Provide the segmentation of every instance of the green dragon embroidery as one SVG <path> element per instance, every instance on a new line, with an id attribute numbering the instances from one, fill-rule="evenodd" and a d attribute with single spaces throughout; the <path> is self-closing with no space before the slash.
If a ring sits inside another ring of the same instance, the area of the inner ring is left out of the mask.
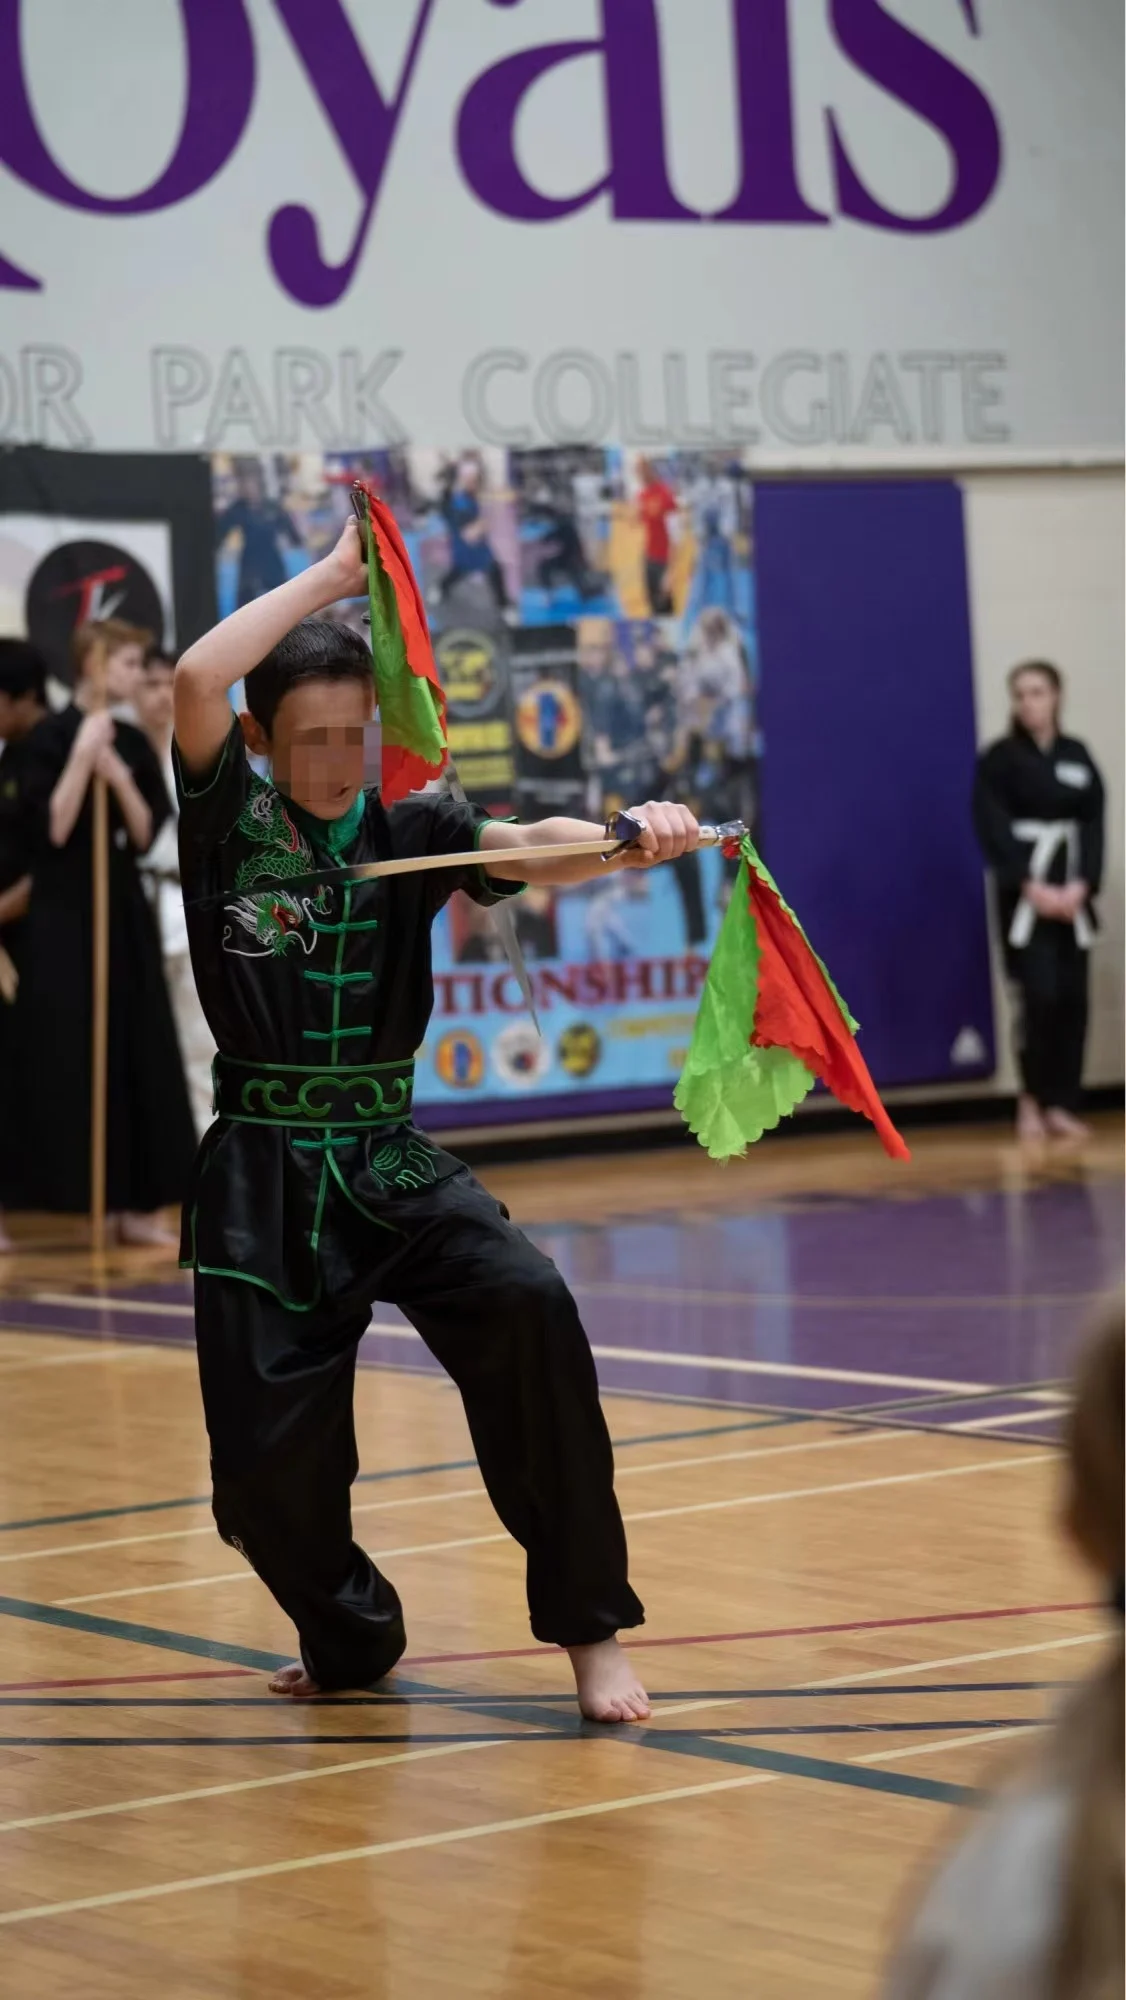
<path id="1" fill-rule="evenodd" d="M 419 1189 L 433 1184 L 439 1175 L 433 1151 L 420 1139 L 412 1136 L 404 1139 L 390 1139 L 374 1153 L 369 1163 L 369 1173 L 382 1193 L 393 1186 L 405 1191 Z"/>
<path id="2" fill-rule="evenodd" d="M 239 898 L 227 906 L 229 916 L 261 946 L 261 955 L 281 955 L 295 942 L 304 943 L 299 934 L 310 910 L 322 916 L 327 908 L 327 891 L 322 885 L 313 899 L 300 901 L 282 887 L 284 880 L 309 874 L 315 865 L 311 848 L 290 817 L 275 788 L 254 775 L 246 802 L 236 824 L 237 830 L 259 850 L 246 855 L 236 870 L 234 886 Z M 247 893 L 261 880 L 277 886 L 257 893 Z M 224 947 L 235 950 L 229 942 L 234 930 L 229 926 L 224 935 Z"/>

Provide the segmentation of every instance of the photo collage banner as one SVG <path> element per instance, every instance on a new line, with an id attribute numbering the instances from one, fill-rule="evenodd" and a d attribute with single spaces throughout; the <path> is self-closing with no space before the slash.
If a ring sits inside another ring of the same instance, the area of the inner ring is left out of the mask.
<path id="1" fill-rule="evenodd" d="M 218 602 L 223 615 L 297 572 L 331 548 L 349 515 L 352 481 L 368 479 L 394 510 L 422 589 L 447 702 L 451 758 L 467 795 L 493 813 L 534 820 L 561 813 L 602 823 L 618 809 L 665 797 L 684 800 L 702 820 L 757 819 L 760 776 L 752 482 L 739 457 L 719 451 L 679 452 L 651 460 L 633 450 L 572 446 L 519 451 L 398 449 L 359 454 L 215 456 L 212 463 Z M 419 1060 L 416 1099 L 433 1122 L 480 1122 L 571 1109 L 667 1102 L 681 1066 L 733 869 L 710 851 L 652 873 L 629 872 L 567 891 L 529 887 L 514 905 L 516 927 L 530 973 L 543 1034 L 535 1032 L 492 915 L 458 894 L 439 919 L 434 935 L 435 1011 Z M 338 615 L 361 624 L 363 604 L 340 606 Z"/>

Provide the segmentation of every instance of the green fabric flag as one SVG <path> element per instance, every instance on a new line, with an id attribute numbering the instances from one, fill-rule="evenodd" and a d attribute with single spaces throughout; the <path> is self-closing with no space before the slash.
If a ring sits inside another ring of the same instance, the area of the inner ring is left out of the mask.
<path id="1" fill-rule="evenodd" d="M 758 995 L 759 948 L 748 896 L 748 853 L 763 873 L 748 839 L 744 844 L 743 857 L 709 967 L 688 1055 L 674 1094 L 675 1105 L 712 1158 L 723 1160 L 745 1153 L 746 1148 L 793 1111 L 813 1087 L 816 1078 L 789 1050 L 751 1046 Z"/>

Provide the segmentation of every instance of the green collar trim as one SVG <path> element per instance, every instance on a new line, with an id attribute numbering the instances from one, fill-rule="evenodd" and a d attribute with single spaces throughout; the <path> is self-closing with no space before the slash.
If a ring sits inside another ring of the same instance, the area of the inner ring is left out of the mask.
<path id="1" fill-rule="evenodd" d="M 283 793 L 285 805 L 299 827 L 315 846 L 327 851 L 333 860 L 340 860 L 359 832 L 366 806 L 366 794 L 361 790 L 345 814 L 336 819 L 328 820 L 315 816 Z"/>

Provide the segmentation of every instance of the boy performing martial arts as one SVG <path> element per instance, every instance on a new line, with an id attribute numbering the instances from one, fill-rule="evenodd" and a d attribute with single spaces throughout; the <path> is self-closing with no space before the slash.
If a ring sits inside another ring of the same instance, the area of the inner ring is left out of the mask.
<path id="1" fill-rule="evenodd" d="M 358 1469 L 352 1403 L 356 1353 L 375 1299 L 398 1305 L 460 1389 L 485 1484 L 500 1519 L 525 1550 L 532 1633 L 569 1651 L 583 1714 L 608 1723 L 647 1716 L 648 1700 L 615 1636 L 643 1619 L 628 1578 L 626 1547 L 591 1351 L 566 1284 L 465 1167 L 410 1124 L 413 1061 L 432 1007 L 430 924 L 455 887 L 490 905 L 526 883 L 572 884 L 617 867 L 654 865 L 694 849 L 700 830 L 679 804 L 647 804 L 639 842 L 614 860 L 550 858 L 553 845 L 602 837 L 602 829 L 560 818 L 518 828 L 444 793 L 420 794 L 385 807 L 377 790 L 362 790 L 364 726 L 373 714 L 372 660 L 361 638 L 316 614 L 369 588 L 359 528 L 351 522 L 328 558 L 228 617 L 181 658 L 174 681 L 182 870 L 194 978 L 216 1042 L 216 1121 L 202 1142 L 185 1219 L 182 1260 L 194 1269 L 199 1369 L 212 1458 L 214 1512 L 220 1535 L 245 1556 L 298 1628 L 302 1662 L 277 1674 L 271 1688 L 291 1696 L 367 1685 L 388 1673 L 405 1649 L 402 1610 L 394 1588 L 352 1538 L 349 1489 Z M 363 880 L 317 873 L 389 858 L 457 853 L 477 849 L 481 864 Z M 228 691 L 245 676 L 247 713 L 233 722 Z M 544 859 L 505 864 L 505 850 L 542 845 Z M 253 775 L 245 750 L 270 758 L 272 782 Z M 391 704 L 380 681 L 385 757 Z"/>

